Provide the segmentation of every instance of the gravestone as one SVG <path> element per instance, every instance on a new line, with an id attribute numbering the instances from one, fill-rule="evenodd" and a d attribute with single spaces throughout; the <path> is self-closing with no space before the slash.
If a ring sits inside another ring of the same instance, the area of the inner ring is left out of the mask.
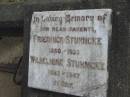
<path id="1" fill-rule="evenodd" d="M 28 83 L 29 87 L 58 92 L 65 93 L 73 95 L 81 96 L 85 96 L 89 95 L 91 97 L 106 97 L 107 86 L 108 74 L 107 70 L 108 46 L 108 40 L 111 33 L 111 9 L 96 9 L 94 10 L 80 10 L 52 11 L 38 12 L 34 12 L 32 16 L 31 26 L 30 39 L 29 62 L 29 72 Z"/>
<path id="2" fill-rule="evenodd" d="M 61 93 L 58 91 L 52 92 L 52 90 L 50 91 L 46 90 L 42 88 L 37 87 L 30 85 L 29 86 L 31 87 L 28 87 L 28 73 L 29 57 L 30 35 L 31 21 L 33 13 L 34 12 L 52 11 L 71 10 L 91 9 L 110 8 L 113 10 L 112 19 L 113 30 L 112 31 L 112 36 L 110 40 L 111 42 L 111 44 L 109 44 L 108 53 L 108 71 L 109 75 L 108 82 L 107 87 L 108 85 L 107 92 L 107 97 L 128 97 L 128 76 L 129 56 L 128 50 L 129 38 L 129 30 L 128 23 L 129 25 L 128 14 L 128 5 L 127 1 L 123 0 L 124 1 L 118 0 L 113 1 L 107 0 L 96 0 L 98 1 L 90 0 L 79 0 L 74 2 L 70 2 L 69 0 L 63 2 L 57 3 L 49 1 L 50 2 L 42 2 L 42 4 L 36 4 L 25 7 L 26 11 L 25 16 L 25 25 L 24 23 L 25 30 L 24 28 L 25 32 L 24 38 L 25 38 L 24 58 L 23 65 L 24 63 L 23 72 L 24 73 L 23 88 L 22 97 L 62 97 L 60 96 L 67 97 L 76 97 L 69 94 Z"/>

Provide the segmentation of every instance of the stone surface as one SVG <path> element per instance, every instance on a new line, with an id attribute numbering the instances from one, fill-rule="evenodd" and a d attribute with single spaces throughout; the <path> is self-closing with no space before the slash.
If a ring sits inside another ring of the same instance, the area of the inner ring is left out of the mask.
<path id="1" fill-rule="evenodd" d="M 108 74 L 107 70 L 108 44 L 109 37 L 111 34 L 111 9 L 98 9 L 96 10 L 86 10 L 64 11 L 54 11 L 38 12 L 34 12 L 32 19 L 31 26 L 30 42 L 29 65 L 29 79 L 28 86 L 35 88 L 49 90 L 64 93 L 80 96 L 101 97 L 106 97 Z"/>
<path id="2" fill-rule="evenodd" d="M 13 77 L 14 75 L 10 73 L 0 72 L 0 97 L 21 97 L 21 87 L 17 85 L 13 82 Z"/>
<path id="3" fill-rule="evenodd" d="M 1 37 L 0 44 L 0 66 L 2 63 L 2 65 L 6 64 L 4 65 L 9 64 L 11 65 L 12 64 L 18 64 L 20 58 L 23 54 L 23 41 L 22 37 Z"/>
<path id="4" fill-rule="evenodd" d="M 129 97 L 129 77 L 130 55 L 129 51 L 130 45 L 129 46 L 130 42 L 129 38 L 130 34 L 129 26 L 128 28 L 130 22 L 129 15 L 129 0 L 78 0 L 82 2 L 78 2 L 75 0 L 77 2 L 72 3 L 66 3 L 68 4 L 62 3 L 57 3 L 59 4 L 51 3 L 51 2 L 46 4 L 46 2 L 41 2 L 44 4 L 31 5 L 27 7 L 26 6 L 25 25 L 25 36 L 24 61 L 23 63 L 24 67 L 24 81 L 25 83 L 23 91 L 23 96 L 21 97 L 74 97 L 76 96 L 62 94 L 60 93 L 52 92 L 43 90 L 41 91 L 38 89 L 30 88 L 26 86 L 28 75 L 27 77 L 28 70 L 28 66 L 29 38 L 30 26 L 31 16 L 34 11 L 47 11 L 58 10 L 83 9 L 88 9 L 108 8 L 112 8 L 113 12 L 112 16 L 113 16 L 112 20 L 113 28 L 111 42 L 110 46 L 108 55 L 109 55 L 108 61 L 109 59 L 108 72 L 109 70 L 108 88 L 107 97 Z M 58 0 L 53 0 L 56 1 Z M 104 3 L 101 2 L 103 1 Z M 64 0 L 66 1 L 68 0 Z"/>

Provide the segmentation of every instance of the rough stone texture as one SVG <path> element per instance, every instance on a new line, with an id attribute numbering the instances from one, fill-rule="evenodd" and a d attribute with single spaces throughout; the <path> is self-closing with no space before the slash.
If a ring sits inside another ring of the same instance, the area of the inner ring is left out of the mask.
<path id="1" fill-rule="evenodd" d="M 24 17 L 24 6 L 28 5 L 37 4 L 45 4 L 60 3 L 58 4 L 63 3 L 76 3 L 74 2 L 81 4 L 82 4 L 82 5 L 78 5 L 77 7 L 81 7 L 82 9 L 83 5 L 82 7 L 83 3 L 84 5 L 88 6 L 88 5 L 94 8 L 95 7 L 99 6 L 100 4 L 103 8 L 103 6 L 107 7 L 106 6 L 105 0 L 95 0 L 97 1 L 93 0 L 10 0 L 10 2 L 12 1 L 16 3 L 9 3 L 9 0 L 4 0 L 0 1 L 0 10 L 1 8 L 0 15 L 0 22 L 7 22 L 5 23 L 7 26 L 8 22 L 10 25 L 10 22 L 14 22 L 18 24 L 16 25 L 21 25 L 20 22 L 17 21 L 23 21 Z M 60 7 L 61 8 L 64 6 Z"/>
<path id="2" fill-rule="evenodd" d="M 130 59 L 130 55 L 129 51 L 130 45 L 130 37 L 129 22 L 130 22 L 128 18 L 129 17 L 128 12 L 128 6 L 129 0 L 86 0 L 79 0 L 79 1 L 72 3 L 50 3 L 43 5 L 36 5 L 32 7 L 32 6 L 27 9 L 29 13 L 27 15 L 26 13 L 25 24 L 25 37 L 24 60 L 23 64 L 28 64 L 28 57 L 29 35 L 30 29 L 29 31 L 30 26 L 29 24 L 32 12 L 32 11 L 41 10 L 55 10 L 72 9 L 99 8 L 112 8 L 113 10 L 113 21 L 112 19 L 113 24 L 113 28 L 111 42 L 109 50 L 109 67 L 108 65 L 109 71 L 109 76 L 108 93 L 108 97 L 129 97 L 128 91 L 129 87 L 128 83 L 129 79 L 128 74 L 129 76 Z M 72 97 L 72 96 L 56 93 L 46 91 L 42 91 L 26 87 L 27 79 L 27 71 L 28 65 L 24 65 L 24 72 L 26 71 L 25 75 L 24 76 L 25 80 L 23 81 L 24 83 L 23 85 L 24 89 L 23 93 L 23 97 L 62 97 L 60 96 L 67 97 Z"/>
<path id="3" fill-rule="evenodd" d="M 21 97 L 20 94 L 21 96 L 21 91 L 20 86 L 17 86 L 13 81 L 13 74 L 0 72 L 0 97 Z"/>
<path id="4" fill-rule="evenodd" d="M 23 12 L 24 14 L 23 9 L 23 8 L 22 4 L 9 4 L 11 5 L 6 4 L 8 5 L 2 4 L 0 6 L 1 11 L 0 12 L 0 20 L 1 22 L 5 22 L 6 20 L 6 22 L 11 21 L 21 21 L 23 18 Z"/>
<path id="5" fill-rule="evenodd" d="M 23 55 L 23 39 L 22 37 L 18 37 L 10 36 L 11 37 L 7 36 L 1 36 L 0 39 L 0 71 L 6 71 L 12 73 L 16 72 L 16 70 L 18 67 L 20 60 Z"/>
<path id="6" fill-rule="evenodd" d="M 19 61 L 19 60 L 23 53 L 23 44 L 22 37 L 2 37 L 0 41 L 0 64 L 11 64 L 9 65 L 13 64 L 17 64 Z"/>
<path id="7" fill-rule="evenodd" d="M 130 42 L 129 37 L 130 34 L 129 29 L 129 23 L 130 21 L 128 19 L 129 16 L 128 11 L 128 1 L 126 0 L 117 0 L 112 2 L 112 7 L 114 11 L 113 20 L 113 29 L 112 42 L 110 46 L 111 46 L 110 51 L 110 57 L 109 55 L 110 63 L 109 69 L 110 73 L 109 74 L 111 75 L 109 80 L 109 84 L 110 86 L 108 90 L 108 96 L 111 97 L 128 97 L 128 89 L 129 87 L 128 83 L 129 79 L 128 76 L 129 72 L 128 68 L 130 65 L 130 60 L 129 56 L 130 54 L 128 53 L 130 48 L 129 47 Z"/>
<path id="8" fill-rule="evenodd" d="M 3 27 L 7 26 L 11 26 L 15 25 L 13 26 L 17 26 L 19 27 L 23 26 L 23 23 L 20 22 L 23 21 L 24 19 L 24 6 L 28 5 L 37 4 L 53 3 L 54 2 L 70 2 L 81 1 L 79 0 L 55 0 L 57 1 L 53 0 L 9 0 L 11 1 L 7 0 L 4 0 L 0 1 L 0 11 L 1 9 L 0 14 L 0 26 L 5 26 Z M 10 24 L 14 24 L 12 25 Z"/>

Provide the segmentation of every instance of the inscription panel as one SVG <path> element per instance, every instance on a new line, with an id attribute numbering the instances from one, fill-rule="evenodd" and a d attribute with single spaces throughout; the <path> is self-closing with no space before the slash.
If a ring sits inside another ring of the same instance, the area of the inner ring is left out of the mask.
<path id="1" fill-rule="evenodd" d="M 30 39 L 29 65 L 29 71 L 28 86 L 39 89 L 46 90 L 54 91 L 69 94 L 78 96 L 101 97 L 106 97 L 107 84 L 108 76 L 107 67 L 108 47 L 108 43 L 109 37 L 111 33 L 111 9 L 89 9 L 91 10 L 86 10 L 54 11 L 34 12 L 32 16 L 31 26 Z"/>

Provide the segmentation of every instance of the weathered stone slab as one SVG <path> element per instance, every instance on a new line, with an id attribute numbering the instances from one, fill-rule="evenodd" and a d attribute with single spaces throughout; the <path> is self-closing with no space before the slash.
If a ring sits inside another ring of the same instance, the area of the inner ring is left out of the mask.
<path id="1" fill-rule="evenodd" d="M 29 64 L 29 71 L 28 86 L 34 88 L 53 91 L 74 95 L 80 96 L 101 97 L 106 97 L 108 74 L 107 70 L 108 44 L 109 37 L 111 33 L 111 9 L 92 9 L 90 10 L 81 10 L 59 11 L 50 11 L 38 12 L 34 12 L 32 16 L 31 28 L 30 37 L 30 41 Z"/>

